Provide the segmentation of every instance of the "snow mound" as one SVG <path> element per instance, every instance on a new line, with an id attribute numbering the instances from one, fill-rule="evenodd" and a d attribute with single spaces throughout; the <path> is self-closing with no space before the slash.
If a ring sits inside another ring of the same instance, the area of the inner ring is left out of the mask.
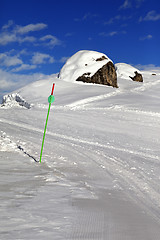
<path id="1" fill-rule="evenodd" d="M 117 74 L 117 78 L 118 77 L 125 79 L 131 80 L 132 79 L 128 76 L 134 77 L 135 75 L 135 73 L 136 71 L 141 74 L 141 72 L 137 69 L 130 65 L 125 63 L 119 63 L 115 64 Z"/>
<path id="2" fill-rule="evenodd" d="M 60 72 L 59 77 L 61 79 L 68 82 L 75 82 L 77 78 L 81 76 L 86 73 L 90 73 L 90 77 L 91 77 L 101 68 L 110 61 L 112 62 L 105 54 L 98 52 L 94 51 L 82 50 L 70 57 L 62 68 Z"/>
<path id="3" fill-rule="evenodd" d="M 7 136 L 5 132 L 1 131 L 0 134 L 0 151 L 6 151 L 10 152 L 12 151 L 16 151 L 17 149 L 16 143 L 14 143 L 14 142 L 10 140 L 9 136 Z"/>
<path id="4" fill-rule="evenodd" d="M 2 103 L 1 107 L 17 107 L 21 106 L 26 108 L 29 109 L 31 108 L 31 105 L 27 102 L 17 93 L 12 93 L 14 94 L 5 95 L 3 96 Z"/>

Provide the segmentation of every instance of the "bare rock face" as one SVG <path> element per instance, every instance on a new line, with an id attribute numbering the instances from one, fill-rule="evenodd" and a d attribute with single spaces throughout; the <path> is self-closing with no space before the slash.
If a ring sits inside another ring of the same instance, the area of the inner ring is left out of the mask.
<path id="1" fill-rule="evenodd" d="M 107 57 L 103 55 L 102 57 L 96 59 L 96 61 L 102 61 L 106 59 L 107 59 Z"/>
<path id="2" fill-rule="evenodd" d="M 135 72 L 134 71 L 135 75 L 134 77 L 129 76 L 133 81 L 142 82 L 143 82 L 143 79 L 142 74 L 141 74 L 136 71 Z"/>
<path id="3" fill-rule="evenodd" d="M 13 94 L 5 95 L 3 96 L 2 103 L 1 107 L 8 107 L 21 106 L 26 108 L 29 109 L 31 108 L 31 104 L 30 104 L 17 93 L 11 93 Z"/>
<path id="4" fill-rule="evenodd" d="M 85 73 L 81 76 L 76 79 L 76 81 L 80 81 L 84 82 L 89 83 L 101 84 L 115 87 L 119 87 L 117 85 L 117 76 L 114 64 L 110 61 L 109 62 L 100 68 L 94 75 L 90 77 L 90 72 Z M 107 57 L 103 56 L 100 58 L 96 59 L 96 61 L 102 61 Z"/>

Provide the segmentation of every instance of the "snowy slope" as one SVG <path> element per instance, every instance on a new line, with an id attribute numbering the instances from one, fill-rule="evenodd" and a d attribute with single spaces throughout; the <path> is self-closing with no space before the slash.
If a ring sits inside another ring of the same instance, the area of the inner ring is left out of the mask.
<path id="1" fill-rule="evenodd" d="M 90 77 L 91 77 L 101 68 L 107 63 L 110 61 L 112 62 L 105 54 L 94 51 L 82 50 L 73 55 L 73 56 L 69 58 L 63 67 L 60 72 L 59 78 L 62 80 L 70 82 L 75 82 L 77 78 L 81 76 L 85 73 L 90 73 Z M 101 58 L 104 57 L 104 60 L 100 61 L 96 61 L 96 60 Z"/>
<path id="2" fill-rule="evenodd" d="M 160 112 L 159 108 L 160 96 L 160 74 L 152 75 L 152 71 L 142 72 L 145 81 L 141 83 L 130 81 L 126 81 L 125 77 L 118 77 L 119 88 L 114 89 L 107 86 L 80 84 L 65 81 L 55 75 L 48 79 L 36 82 L 16 91 L 21 96 L 33 107 L 29 109 L 21 107 L 0 108 L 0 161 L 1 165 L 0 174 L 0 216 L 1 224 L 0 239 L 39 239 L 60 240 L 89 239 L 112 239 L 143 240 L 150 239 L 159 240 L 160 232 L 160 191 L 159 187 L 160 175 Z M 41 164 L 34 161 L 39 159 L 42 138 L 48 106 L 47 98 L 50 94 L 53 81 L 55 85 L 55 101 L 52 105 L 49 117 L 42 160 Z"/>

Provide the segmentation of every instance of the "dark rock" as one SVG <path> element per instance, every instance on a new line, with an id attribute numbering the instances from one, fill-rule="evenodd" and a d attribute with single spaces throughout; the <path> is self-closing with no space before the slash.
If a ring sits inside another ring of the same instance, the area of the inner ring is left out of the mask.
<path id="1" fill-rule="evenodd" d="M 96 61 L 102 61 L 108 58 L 104 57 L 106 56 L 102 56 L 101 58 L 96 59 Z"/>
<path id="2" fill-rule="evenodd" d="M 134 77 L 129 76 L 133 81 L 142 82 L 143 82 L 143 79 L 142 74 L 141 74 L 136 71 L 135 72 L 134 71 L 135 75 Z"/>
<path id="3" fill-rule="evenodd" d="M 88 83 L 93 83 L 106 85 L 115 87 L 119 87 L 117 85 L 117 76 L 114 64 L 110 61 L 101 68 L 91 77 L 89 77 L 90 73 L 86 73 L 79 77 L 76 81 L 80 81 Z M 102 58 L 104 57 L 107 58 L 104 55 Z M 95 60 L 98 61 L 102 61 L 100 60 Z M 102 60 L 104 60 L 103 58 Z"/>
<path id="4" fill-rule="evenodd" d="M 152 75 L 156 76 L 155 72 L 154 74 L 153 72 Z"/>

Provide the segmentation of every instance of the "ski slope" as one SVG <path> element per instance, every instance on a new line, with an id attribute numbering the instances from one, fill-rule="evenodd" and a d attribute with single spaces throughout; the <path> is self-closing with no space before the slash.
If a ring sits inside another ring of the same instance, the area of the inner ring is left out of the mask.
<path id="1" fill-rule="evenodd" d="M 159 240 L 160 232 L 160 142 L 160 112 L 159 108 L 160 72 L 153 76 L 151 71 L 142 72 L 144 79 L 144 83 L 138 83 L 123 77 L 118 77 L 118 89 L 106 86 L 87 84 L 80 84 L 64 81 L 53 74 L 49 79 L 36 82 L 16 91 L 27 102 L 32 105 L 30 109 L 17 105 L 12 101 L 0 108 L 0 161 L 1 165 L 0 172 L 0 239 L 10 240 L 15 239 L 61 239 L 78 240 L 82 239 L 103 240 L 109 239 L 114 240 L 127 239 L 125 240 L 150 239 Z M 39 159 L 41 145 L 44 127 L 48 106 L 47 99 L 50 93 L 53 81 L 55 85 L 55 100 L 51 108 L 41 164 L 34 161 Z"/>

